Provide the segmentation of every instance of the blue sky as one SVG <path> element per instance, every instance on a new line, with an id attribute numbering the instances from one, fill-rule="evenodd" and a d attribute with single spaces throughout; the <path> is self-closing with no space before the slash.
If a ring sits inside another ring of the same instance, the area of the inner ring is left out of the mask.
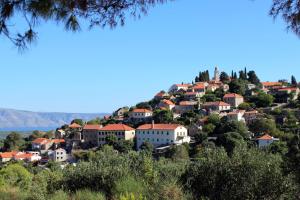
<path id="1" fill-rule="evenodd" d="M 0 107 L 37 111 L 84 112 L 110 112 L 123 105 L 132 105 L 140 101 L 149 99 L 161 89 L 168 89 L 171 84 L 191 81 L 199 71 L 207 69 L 212 71 L 215 66 L 230 73 L 232 69 L 238 70 L 246 66 L 250 69 L 256 70 L 262 80 L 277 80 L 281 78 L 289 79 L 293 73 L 300 80 L 300 40 L 292 33 L 287 31 L 284 23 L 280 20 L 275 21 L 267 15 L 271 4 L 271 0 L 258 0 L 254 1 L 242 0 L 237 1 L 199 0 L 178 0 L 171 3 L 151 9 L 148 15 L 140 20 L 128 18 L 126 25 L 113 30 L 107 29 L 95 29 L 88 31 L 84 29 L 79 33 L 71 33 L 63 31 L 63 26 L 59 26 L 49 23 L 38 28 L 39 36 L 39 41 L 23 54 L 19 54 L 12 44 L 0 36 L 0 67 L 2 75 L 0 81 Z"/>

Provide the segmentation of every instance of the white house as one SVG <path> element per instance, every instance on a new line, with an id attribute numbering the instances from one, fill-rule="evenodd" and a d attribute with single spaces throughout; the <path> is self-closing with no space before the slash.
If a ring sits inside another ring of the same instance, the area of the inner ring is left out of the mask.
<path id="1" fill-rule="evenodd" d="M 68 156 L 65 149 L 59 148 L 61 149 L 57 149 L 53 151 L 48 151 L 49 158 L 52 160 L 56 162 L 64 162 L 68 160 Z"/>
<path id="2" fill-rule="evenodd" d="M 173 84 L 169 90 L 169 92 L 176 92 L 180 90 L 182 90 L 187 91 L 189 87 L 193 86 L 190 84 L 174 84 L 174 86 Z"/>
<path id="3" fill-rule="evenodd" d="M 227 111 L 231 109 L 231 108 L 230 104 L 220 101 L 216 101 L 218 102 L 208 102 L 202 105 L 202 108 L 207 110 L 210 111 L 216 111 L 220 112 L 223 111 Z"/>
<path id="4" fill-rule="evenodd" d="M 258 146 L 259 148 L 263 148 L 268 146 L 274 142 L 275 141 L 279 141 L 279 139 L 277 138 L 275 138 L 267 134 L 265 135 L 264 135 L 261 137 L 257 138 Z"/>
<path id="5" fill-rule="evenodd" d="M 151 124 L 144 124 L 137 128 L 136 133 L 137 143 L 137 147 L 139 150 L 141 146 L 144 142 L 148 142 L 152 144 L 153 144 L 154 147 L 158 147 L 167 146 L 173 144 L 177 144 L 177 145 L 190 142 L 190 138 L 188 135 L 188 131 L 184 126 L 177 124 L 154 124 L 154 122 Z"/>
<path id="6" fill-rule="evenodd" d="M 162 100 L 159 104 L 158 107 L 163 108 L 167 108 L 165 109 L 172 110 L 175 106 L 175 105 L 172 101 L 166 99 Z"/>
<path id="7" fill-rule="evenodd" d="M 243 110 L 238 110 L 231 112 L 227 113 L 227 119 L 229 120 L 236 121 L 240 121 L 245 122 L 245 120 L 243 116 L 244 116 L 245 111 Z"/>
<path id="8" fill-rule="evenodd" d="M 232 93 L 230 94 L 225 94 L 223 98 L 224 102 L 228 103 L 229 104 L 233 107 L 237 107 L 244 102 L 244 97 L 238 94 Z"/>
<path id="9" fill-rule="evenodd" d="M 144 119 L 151 118 L 153 114 L 153 112 L 147 109 L 134 109 L 131 113 L 131 118 L 136 119 Z"/>

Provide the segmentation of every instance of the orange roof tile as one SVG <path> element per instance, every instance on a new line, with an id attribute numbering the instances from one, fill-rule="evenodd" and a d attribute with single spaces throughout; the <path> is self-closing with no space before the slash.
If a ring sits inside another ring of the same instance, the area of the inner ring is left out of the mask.
<path id="1" fill-rule="evenodd" d="M 175 105 L 172 101 L 168 100 L 164 99 L 166 100 L 163 100 L 163 104 L 164 103 L 168 105 Z"/>
<path id="2" fill-rule="evenodd" d="M 0 153 L 0 158 L 13 158 L 13 153 L 11 152 L 2 152 L 4 153 Z"/>
<path id="3" fill-rule="evenodd" d="M 135 129 L 124 124 L 110 124 L 100 129 L 100 131 L 130 131 L 135 130 Z"/>
<path id="4" fill-rule="evenodd" d="M 39 138 L 35 139 L 32 143 L 39 144 L 46 144 L 51 142 L 51 140 L 46 138 Z"/>
<path id="5" fill-rule="evenodd" d="M 69 128 L 81 128 L 81 126 L 80 125 L 76 123 L 71 123 L 73 124 L 69 125 Z"/>
<path id="6" fill-rule="evenodd" d="M 198 84 L 193 87 L 195 89 L 205 89 L 205 85 L 202 83 L 203 84 Z"/>
<path id="7" fill-rule="evenodd" d="M 197 102 L 193 101 L 183 101 L 179 102 L 179 105 L 182 106 L 190 106 L 197 105 Z"/>
<path id="8" fill-rule="evenodd" d="M 288 90 L 295 91 L 299 89 L 295 87 L 294 87 L 288 87 L 284 88 L 277 89 L 279 90 L 277 91 L 290 91 Z"/>
<path id="9" fill-rule="evenodd" d="M 223 98 L 242 98 L 244 97 L 238 94 L 232 93 L 228 94 L 225 94 Z"/>
<path id="10" fill-rule="evenodd" d="M 282 82 L 261 82 L 263 86 L 269 87 L 274 86 L 281 86 L 282 84 Z"/>
<path id="11" fill-rule="evenodd" d="M 56 144 L 63 143 L 65 143 L 65 140 L 63 139 L 53 139 L 52 142 Z"/>
<path id="12" fill-rule="evenodd" d="M 215 102 L 208 102 L 202 105 L 205 106 L 230 106 L 230 104 L 228 104 L 222 101 L 219 101 Z"/>
<path id="13" fill-rule="evenodd" d="M 135 109 L 131 112 L 138 113 L 151 113 L 153 112 L 147 109 Z"/>
<path id="14" fill-rule="evenodd" d="M 136 129 L 139 130 L 173 130 L 179 127 L 179 126 L 183 126 L 179 124 L 153 124 L 155 125 L 151 124 L 145 124 L 140 126 Z"/>
<path id="15" fill-rule="evenodd" d="M 264 135 L 258 138 L 258 140 L 273 140 L 273 137 L 267 134 Z"/>

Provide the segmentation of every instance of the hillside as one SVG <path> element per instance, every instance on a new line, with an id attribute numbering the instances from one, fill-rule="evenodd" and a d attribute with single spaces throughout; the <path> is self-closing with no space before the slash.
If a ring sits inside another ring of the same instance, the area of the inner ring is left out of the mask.
<path id="1" fill-rule="evenodd" d="M 56 128 L 64 124 L 68 124 L 74 119 L 79 118 L 85 120 L 89 120 L 93 119 L 97 117 L 101 117 L 105 115 L 105 113 L 96 113 L 92 114 L 82 113 L 60 113 L 52 112 L 54 113 L 48 112 L 35 112 L 18 110 L 10 109 L 0 108 L 0 131 L 7 130 L 22 130 L 22 131 L 39 129 L 40 130 L 47 130 Z"/>

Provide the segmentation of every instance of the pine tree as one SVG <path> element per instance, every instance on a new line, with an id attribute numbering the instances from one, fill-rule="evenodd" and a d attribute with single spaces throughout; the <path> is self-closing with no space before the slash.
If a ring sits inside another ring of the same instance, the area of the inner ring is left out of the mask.
<path id="1" fill-rule="evenodd" d="M 247 75 L 243 72 L 245 71 L 240 71 L 239 74 L 239 79 L 243 80 L 247 80 Z"/>
<path id="2" fill-rule="evenodd" d="M 248 81 L 253 84 L 257 85 L 261 82 L 260 81 L 255 72 L 256 71 L 249 71 L 247 75 L 248 75 Z"/>
<path id="3" fill-rule="evenodd" d="M 225 72 L 221 72 L 220 77 L 220 81 L 222 82 L 230 80 L 229 79 L 229 75 Z"/>
<path id="4" fill-rule="evenodd" d="M 297 86 L 297 84 L 298 84 L 296 79 L 295 76 L 292 75 L 291 79 L 291 83 L 293 86 Z"/>
<path id="5" fill-rule="evenodd" d="M 233 79 L 237 79 L 237 74 L 238 73 L 234 72 Z"/>
<path id="6" fill-rule="evenodd" d="M 231 76 L 232 80 L 234 77 L 234 71 L 232 69 Z"/>

